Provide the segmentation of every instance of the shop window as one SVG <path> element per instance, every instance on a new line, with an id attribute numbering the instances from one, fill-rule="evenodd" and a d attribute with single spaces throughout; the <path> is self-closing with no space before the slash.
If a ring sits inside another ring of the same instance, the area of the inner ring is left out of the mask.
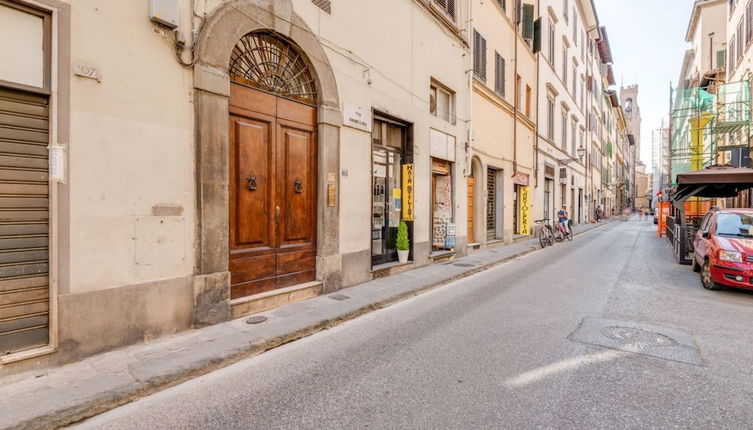
<path id="1" fill-rule="evenodd" d="M 408 143 L 408 126 L 375 113 L 372 131 L 372 229 L 371 239 L 372 263 L 374 265 L 397 261 L 397 254 L 395 246 L 398 227 L 402 218 L 403 201 L 402 190 L 402 169 L 404 164 L 411 162 L 411 152 Z"/>
<path id="2" fill-rule="evenodd" d="M 452 163 L 446 160 L 432 158 L 432 251 L 452 250 L 455 246 L 455 230 L 453 204 Z"/>
<path id="3" fill-rule="evenodd" d="M 430 148 L 432 179 L 431 205 L 432 209 L 431 218 L 432 242 L 432 252 L 453 250 L 455 246 L 456 229 L 454 215 L 453 169 L 456 152 L 456 137 L 434 129 L 430 129 Z"/>

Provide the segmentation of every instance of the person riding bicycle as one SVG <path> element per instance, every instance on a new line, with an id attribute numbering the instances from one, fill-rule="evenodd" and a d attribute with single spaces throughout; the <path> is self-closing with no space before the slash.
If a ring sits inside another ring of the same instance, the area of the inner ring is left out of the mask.
<path id="1" fill-rule="evenodd" d="M 562 206 L 562 209 L 557 212 L 558 222 L 559 225 L 562 226 L 564 234 L 569 234 L 569 220 L 568 213 L 566 209 L 566 206 Z"/>

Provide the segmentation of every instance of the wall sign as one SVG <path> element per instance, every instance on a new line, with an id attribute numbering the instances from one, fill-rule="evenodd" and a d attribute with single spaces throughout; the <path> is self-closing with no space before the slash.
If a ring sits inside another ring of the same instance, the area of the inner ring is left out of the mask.
<path id="1" fill-rule="evenodd" d="M 353 128 L 368 132 L 372 132 L 372 125 L 371 112 L 359 106 L 352 105 L 344 102 L 343 107 L 343 125 Z"/>
<path id="2" fill-rule="evenodd" d="M 404 164 L 402 167 L 402 219 L 405 221 L 414 221 L 414 179 L 414 164 Z"/>
<path id="3" fill-rule="evenodd" d="M 520 206 L 519 210 L 520 234 L 524 235 L 528 235 L 530 231 L 530 187 L 524 186 L 519 189 L 519 196 Z"/>
<path id="4" fill-rule="evenodd" d="M 74 66 L 74 75 L 95 80 L 101 83 L 101 72 L 94 66 L 84 63 L 77 62 Z"/>
<path id="5" fill-rule="evenodd" d="M 524 173 L 516 173 L 513 177 L 513 182 L 514 184 L 523 186 L 527 186 L 529 182 L 529 175 Z"/>

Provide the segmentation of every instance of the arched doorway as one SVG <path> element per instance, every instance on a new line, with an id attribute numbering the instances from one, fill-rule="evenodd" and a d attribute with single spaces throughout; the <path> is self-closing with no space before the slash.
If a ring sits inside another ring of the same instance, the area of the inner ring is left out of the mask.
<path id="1" fill-rule="evenodd" d="M 230 80 L 229 117 L 229 188 L 229 244 L 230 298 L 235 299 L 315 280 L 316 276 L 317 191 L 317 93 L 314 75 L 304 55 L 296 45 L 276 33 L 259 31 L 243 35 L 234 47 L 228 67 Z"/>

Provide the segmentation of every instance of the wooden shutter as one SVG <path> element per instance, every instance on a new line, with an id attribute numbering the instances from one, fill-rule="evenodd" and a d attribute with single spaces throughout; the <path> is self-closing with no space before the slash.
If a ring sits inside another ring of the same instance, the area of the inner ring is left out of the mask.
<path id="1" fill-rule="evenodd" d="M 495 52 L 495 91 L 499 94 L 503 96 L 505 95 L 505 61 L 502 56 Z"/>
<path id="2" fill-rule="evenodd" d="M 526 3 L 522 5 L 522 12 L 523 34 L 523 38 L 530 40 L 534 39 L 534 24 L 533 26 L 534 18 L 534 5 Z"/>
<path id="3" fill-rule="evenodd" d="M 534 21 L 533 28 L 533 46 L 532 44 L 533 53 L 535 54 L 541 51 L 542 41 L 542 21 L 540 17 Z"/>
<path id="4" fill-rule="evenodd" d="M 486 79 L 486 40 L 482 37 L 478 31 L 474 30 L 474 74 L 481 79 L 485 81 Z"/>
<path id="5" fill-rule="evenodd" d="M 48 341 L 49 313 L 49 292 L 48 275 L 49 259 L 48 242 L 49 220 L 48 177 L 48 100 L 46 96 L 0 88 L 0 354 L 6 354 L 46 345 Z"/>

